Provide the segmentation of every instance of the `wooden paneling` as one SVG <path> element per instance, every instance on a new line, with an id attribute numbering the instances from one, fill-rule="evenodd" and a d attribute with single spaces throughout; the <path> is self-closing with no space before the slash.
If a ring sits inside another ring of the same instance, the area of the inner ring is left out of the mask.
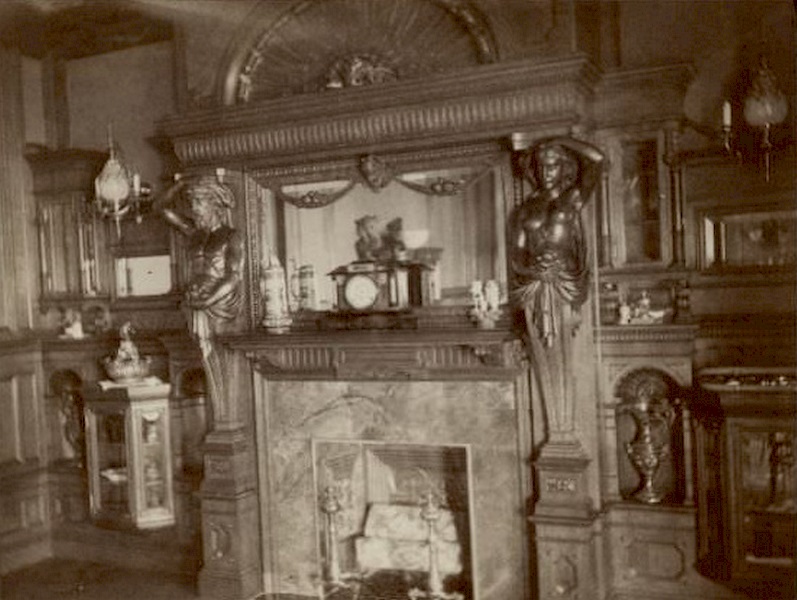
<path id="1" fill-rule="evenodd" d="M 40 382 L 41 378 L 41 355 L 35 343 L 21 345 L 17 347 L 0 345 L 0 415 L 0 478 L 7 471 L 19 472 L 19 468 L 34 468 L 45 465 L 47 458 L 46 431 Z"/>
<path id="2" fill-rule="evenodd" d="M 50 518 L 45 467 L 48 460 L 47 427 L 44 417 L 44 402 L 41 384 L 42 377 L 41 356 L 37 339 L 21 339 L 0 342 L 0 569 L 4 572 L 41 560 L 48 555 Z"/>
<path id="3" fill-rule="evenodd" d="M 14 375 L 0 380 L 0 414 L 4 415 L 0 429 L 0 468 L 7 463 L 23 463 L 40 459 L 42 445 L 41 408 L 37 398 L 38 387 L 35 373 L 28 372 Z"/>

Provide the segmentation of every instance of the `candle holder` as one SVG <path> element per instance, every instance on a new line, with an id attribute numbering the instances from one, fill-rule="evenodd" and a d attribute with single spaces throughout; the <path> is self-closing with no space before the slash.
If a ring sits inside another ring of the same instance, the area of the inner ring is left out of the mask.
<path id="1" fill-rule="evenodd" d="M 324 515 L 324 546 L 326 555 L 324 565 L 324 579 L 322 587 L 322 597 L 342 589 L 355 589 L 355 598 L 359 595 L 358 591 L 362 583 L 362 576 L 358 573 L 342 572 L 340 565 L 337 544 L 337 529 L 336 516 L 342 509 L 338 492 L 333 486 L 326 486 L 320 500 L 320 508 Z"/>
<path id="2" fill-rule="evenodd" d="M 463 600 L 464 596 L 457 592 L 448 593 L 444 591 L 443 583 L 439 568 L 438 559 L 437 534 L 435 525 L 441 514 L 433 492 L 429 490 L 425 495 L 421 505 L 421 518 L 426 522 L 427 528 L 428 568 L 427 592 L 413 587 L 408 593 L 409 600 L 418 600 L 425 598 L 432 600 Z"/>

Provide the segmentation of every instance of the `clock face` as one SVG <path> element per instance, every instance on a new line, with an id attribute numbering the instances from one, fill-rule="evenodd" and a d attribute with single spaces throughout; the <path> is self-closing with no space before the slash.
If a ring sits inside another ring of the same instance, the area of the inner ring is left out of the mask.
<path id="1" fill-rule="evenodd" d="M 362 274 L 355 274 L 349 278 L 346 282 L 344 290 L 344 297 L 349 306 L 357 310 L 370 308 L 375 304 L 379 294 L 379 288 L 376 282 L 369 276 Z"/>

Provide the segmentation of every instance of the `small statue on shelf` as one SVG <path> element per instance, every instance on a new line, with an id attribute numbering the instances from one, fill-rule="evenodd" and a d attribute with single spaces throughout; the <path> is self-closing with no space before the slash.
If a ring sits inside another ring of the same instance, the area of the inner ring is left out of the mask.
<path id="1" fill-rule="evenodd" d="M 377 260 L 381 249 L 381 242 L 380 237 L 376 230 L 377 218 L 373 215 L 365 215 L 355 221 L 356 229 L 358 238 L 355 244 L 355 249 L 358 261 L 366 261 Z"/>
<path id="2" fill-rule="evenodd" d="M 403 236 L 403 221 L 399 216 L 388 222 L 385 230 L 382 234 L 382 250 L 381 254 L 384 260 L 402 261 L 406 259 L 407 248 Z"/>
<path id="3" fill-rule="evenodd" d="M 85 335 L 83 329 L 82 316 L 79 310 L 68 308 L 66 311 L 63 320 L 63 333 L 61 337 L 71 339 L 83 339 Z"/>
<path id="4" fill-rule="evenodd" d="M 136 362 L 140 360 L 140 356 L 137 347 L 132 339 L 133 328 L 129 321 L 123 324 L 120 328 L 120 341 L 115 360 L 119 362 Z"/>

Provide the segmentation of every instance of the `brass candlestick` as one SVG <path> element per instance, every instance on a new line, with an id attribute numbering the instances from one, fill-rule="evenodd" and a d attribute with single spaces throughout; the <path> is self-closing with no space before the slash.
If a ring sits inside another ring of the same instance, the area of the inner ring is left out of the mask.
<path id="1" fill-rule="evenodd" d="M 426 493 L 422 502 L 421 517 L 427 524 L 427 540 L 429 573 L 428 578 L 427 591 L 425 592 L 417 588 L 412 588 L 408 593 L 409 600 L 418 600 L 423 597 L 432 600 L 463 600 L 464 596 L 457 592 L 449 593 L 444 592 L 442 579 L 440 575 L 438 564 L 437 533 L 434 525 L 440 517 L 440 511 L 431 489 Z"/>

